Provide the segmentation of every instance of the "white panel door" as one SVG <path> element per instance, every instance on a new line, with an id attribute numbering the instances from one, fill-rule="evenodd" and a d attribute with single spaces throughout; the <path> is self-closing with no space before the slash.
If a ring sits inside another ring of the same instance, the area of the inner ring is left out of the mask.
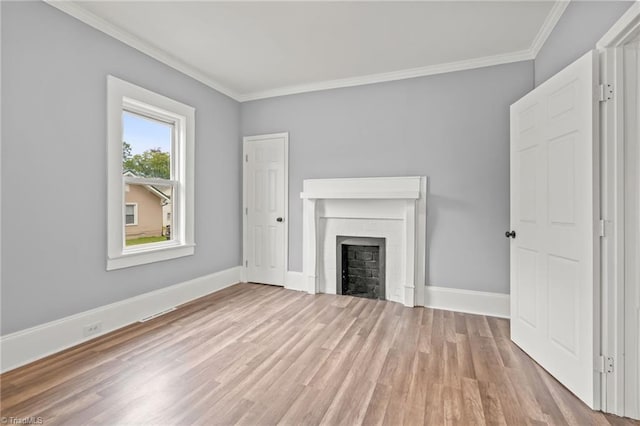
<path id="1" fill-rule="evenodd" d="M 591 408 L 598 408 L 600 376 L 595 367 L 599 352 L 599 237 L 596 231 L 599 220 L 598 112 L 597 87 L 597 54 L 590 52 L 529 93 L 511 107 L 511 263 L 511 338 L 515 343 Z"/>
<path id="2" fill-rule="evenodd" d="M 284 285 L 285 264 L 286 204 L 286 157 L 287 135 L 281 135 L 250 137 L 244 139 L 245 159 L 245 188 L 246 240 L 245 254 L 247 281 L 277 285 Z"/>

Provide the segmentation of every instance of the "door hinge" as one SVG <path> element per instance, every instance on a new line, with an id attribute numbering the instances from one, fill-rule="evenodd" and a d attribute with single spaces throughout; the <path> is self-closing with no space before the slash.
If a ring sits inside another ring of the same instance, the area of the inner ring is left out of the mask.
<path id="1" fill-rule="evenodd" d="M 599 232 L 599 236 L 601 237 L 605 237 L 606 235 L 606 221 L 602 219 L 600 221 Z"/>
<path id="2" fill-rule="evenodd" d="M 248 267 L 248 260 L 245 260 L 245 267 Z"/>
<path id="3" fill-rule="evenodd" d="M 245 154 L 245 162 L 248 162 L 248 154 Z"/>
<path id="4" fill-rule="evenodd" d="M 614 92 L 613 90 L 613 86 L 610 84 L 600 84 L 599 89 L 599 101 L 604 102 L 613 99 Z"/>
<path id="5" fill-rule="evenodd" d="M 245 208 L 245 215 L 248 215 L 248 208 Z"/>
<path id="6" fill-rule="evenodd" d="M 601 373 L 613 373 L 614 371 L 614 361 L 613 357 L 606 357 L 601 355 L 599 358 L 600 358 L 599 371 Z"/>

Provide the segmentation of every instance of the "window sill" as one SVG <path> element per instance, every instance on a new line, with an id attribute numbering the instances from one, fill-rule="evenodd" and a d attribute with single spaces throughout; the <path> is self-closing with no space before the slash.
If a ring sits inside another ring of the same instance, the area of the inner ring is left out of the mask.
<path id="1" fill-rule="evenodd" d="M 183 257 L 193 255 L 195 250 L 195 244 L 184 244 L 182 245 L 175 245 L 146 250 L 142 250 L 123 253 L 122 255 L 110 257 L 107 260 L 106 270 L 108 271 L 157 262 Z"/>

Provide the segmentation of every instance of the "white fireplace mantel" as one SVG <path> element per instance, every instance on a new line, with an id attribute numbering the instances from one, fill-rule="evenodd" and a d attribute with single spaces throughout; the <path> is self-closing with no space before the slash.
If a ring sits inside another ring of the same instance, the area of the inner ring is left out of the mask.
<path id="1" fill-rule="evenodd" d="M 424 305 L 426 234 L 426 177 L 386 177 L 303 180 L 303 191 L 300 195 L 303 200 L 303 271 L 308 293 L 336 293 L 335 267 L 335 239 L 338 234 L 361 237 L 381 237 L 387 239 L 386 291 L 387 299 L 402 303 L 407 306 Z"/>
<path id="2" fill-rule="evenodd" d="M 301 194 L 301 199 L 420 199 L 420 185 L 422 177 L 381 177 L 379 178 L 322 179 L 316 179 L 304 180 L 303 185 L 304 190 Z"/>

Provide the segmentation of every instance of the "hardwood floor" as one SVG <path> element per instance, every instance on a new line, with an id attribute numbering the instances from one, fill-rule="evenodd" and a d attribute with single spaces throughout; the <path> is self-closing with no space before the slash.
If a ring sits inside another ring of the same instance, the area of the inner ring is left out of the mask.
<path id="1" fill-rule="evenodd" d="M 41 417 L 45 424 L 83 425 L 88 424 L 201 424 L 282 425 L 425 424 L 586 425 L 595 424 L 630 425 L 639 423 L 591 411 L 510 342 L 508 320 L 422 308 L 406 308 L 397 303 L 330 295 L 310 295 L 265 285 L 240 284 L 197 300 L 150 322 L 135 324 L 1 376 L 1 417 Z"/>

